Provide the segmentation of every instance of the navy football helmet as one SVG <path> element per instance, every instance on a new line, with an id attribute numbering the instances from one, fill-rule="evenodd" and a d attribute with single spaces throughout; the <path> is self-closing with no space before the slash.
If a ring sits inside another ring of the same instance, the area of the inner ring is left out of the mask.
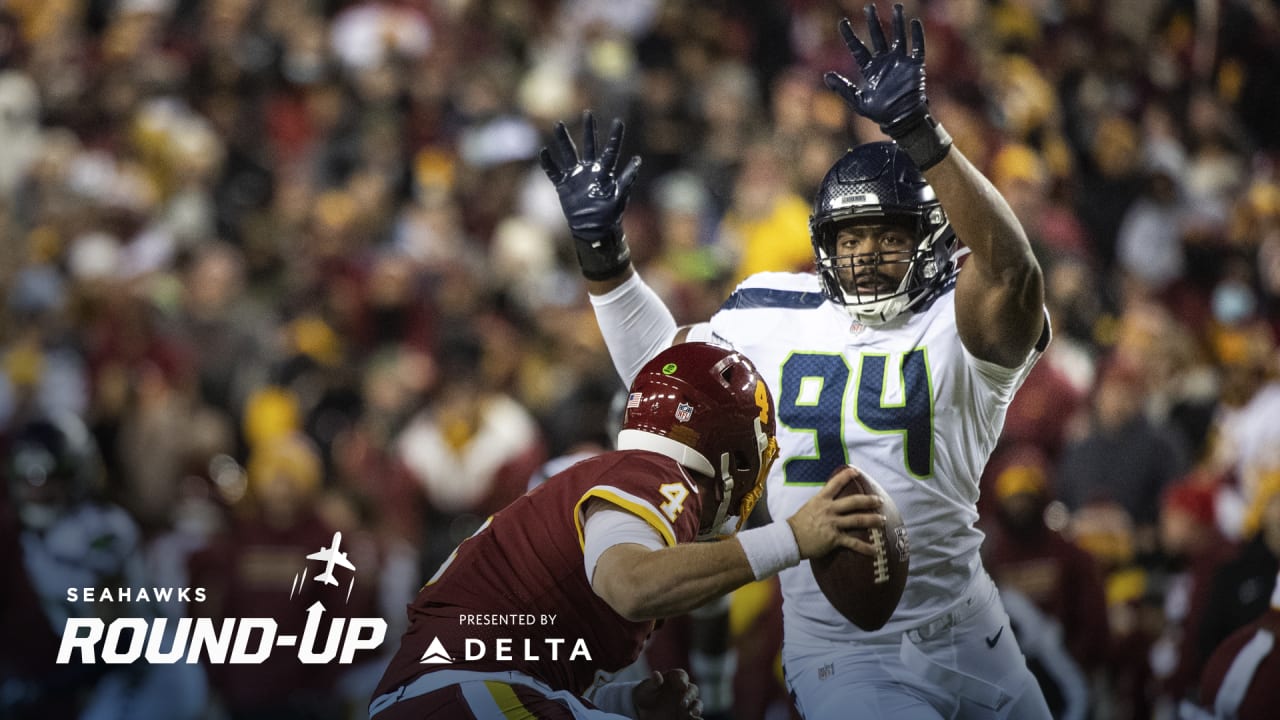
<path id="1" fill-rule="evenodd" d="M 9 486 L 10 496 L 18 510 L 19 518 L 27 528 L 42 529 L 50 525 L 68 509 L 89 498 L 100 488 L 102 467 L 97 445 L 88 429 L 79 418 L 68 412 L 52 416 L 36 418 L 21 424 L 12 432 L 4 449 L 5 461 L 0 468 Z"/>
<path id="2" fill-rule="evenodd" d="M 818 191 L 810 221 L 811 239 L 824 292 L 829 299 L 845 308 L 855 318 L 869 324 L 879 324 L 917 306 L 943 285 L 953 269 L 954 233 L 933 190 L 906 154 L 894 142 L 866 143 L 850 150 L 828 170 Z M 896 254 L 902 257 L 886 257 L 880 252 L 873 259 L 837 254 L 835 240 L 841 226 L 853 219 L 883 218 L 890 222 L 904 223 L 913 229 L 916 244 L 914 252 Z M 869 262 L 881 266 L 907 264 L 906 273 L 898 287 L 890 292 L 860 290 L 841 282 L 840 272 Z"/>

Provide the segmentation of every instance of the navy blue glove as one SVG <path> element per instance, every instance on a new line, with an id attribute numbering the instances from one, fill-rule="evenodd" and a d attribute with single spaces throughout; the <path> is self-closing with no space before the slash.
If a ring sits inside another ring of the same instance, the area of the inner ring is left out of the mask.
<path id="1" fill-rule="evenodd" d="M 949 151 L 952 143 L 949 134 L 929 115 L 925 84 L 925 47 L 923 27 L 919 19 L 911 20 L 912 42 L 908 51 L 902 4 L 895 4 L 893 18 L 893 44 L 887 42 L 874 5 L 868 5 L 865 10 L 874 54 L 855 35 L 848 20 L 843 18 L 838 26 L 845 42 L 862 74 L 863 85 L 859 87 L 839 73 L 829 72 L 824 75 L 826 86 L 842 96 L 855 111 L 880 125 L 881 129 L 905 150 L 919 169 L 925 170 L 941 161 Z"/>
<path id="2" fill-rule="evenodd" d="M 622 121 L 614 118 L 608 140 L 598 158 L 596 154 L 596 127 L 594 118 L 589 110 L 583 114 L 584 129 L 583 150 L 580 156 L 563 122 L 557 124 L 554 131 L 554 155 L 548 147 L 541 148 L 540 159 L 543 170 L 556 187 L 583 274 L 589 280 L 599 281 L 611 279 L 622 273 L 630 263 L 630 252 L 621 228 L 622 216 L 641 161 L 634 155 L 620 173 L 615 172 L 624 130 Z"/>

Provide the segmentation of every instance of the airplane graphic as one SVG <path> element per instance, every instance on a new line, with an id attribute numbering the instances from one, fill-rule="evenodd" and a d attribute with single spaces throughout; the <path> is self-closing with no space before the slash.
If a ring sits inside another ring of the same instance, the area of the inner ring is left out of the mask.
<path id="1" fill-rule="evenodd" d="M 341 541 L 342 533 L 335 531 L 331 547 L 322 547 L 320 551 L 306 556 L 306 560 L 317 560 L 327 563 L 324 572 L 314 578 L 315 581 L 336 586 L 339 584 L 333 574 L 335 565 L 339 565 L 354 572 L 355 566 L 348 560 L 347 553 L 338 550 Z"/>

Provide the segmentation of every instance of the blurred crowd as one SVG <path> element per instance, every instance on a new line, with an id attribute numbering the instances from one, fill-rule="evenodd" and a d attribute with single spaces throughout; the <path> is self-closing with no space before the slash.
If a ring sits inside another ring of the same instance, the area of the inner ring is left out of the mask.
<path id="1" fill-rule="evenodd" d="M 554 190 L 535 159 L 557 120 L 576 128 L 581 109 L 628 122 L 623 152 L 644 158 L 625 222 L 636 264 L 682 323 L 708 318 L 738 280 L 755 271 L 809 268 L 808 203 L 827 168 L 849 144 L 881 137 L 820 85 L 823 70 L 853 71 L 835 24 L 847 15 L 862 34 L 862 3 L 821 0 L 279 0 L 7 0 L 0 4 L 0 422 L 6 478 L 4 557 L 30 559 L 40 542 L 101 550 L 103 536 L 120 541 L 84 583 L 116 586 L 138 560 L 148 584 L 207 587 L 207 601 L 154 612 L 225 617 L 304 611 L 287 593 L 298 560 L 341 529 L 363 580 L 348 613 L 386 616 L 393 646 L 414 591 L 482 519 L 523 492 L 548 459 L 609 446 L 610 403 L 621 387 L 594 322 Z M 1280 8 L 1261 0 L 941 0 L 906 4 L 926 24 L 931 105 L 967 156 L 989 176 L 1022 220 L 1045 271 L 1054 342 L 1015 401 L 982 487 L 987 564 L 1003 589 L 1046 619 L 1017 628 L 1024 647 L 1062 646 L 1077 672 L 1068 682 L 1041 668 L 1063 717 L 1164 718 L 1196 690 L 1215 645 L 1268 608 L 1280 561 Z M 338 670 L 223 665 L 190 682 L 191 718 L 335 718 L 359 716 L 380 667 L 375 660 Z M 106 717 L 124 701 L 103 672 L 49 674 L 10 652 L 0 657 L 0 717 L 43 706 L 41 717 Z M 756 587 L 734 612 L 741 671 L 758 670 L 766 683 L 742 682 L 738 717 L 786 717 L 761 688 L 776 681 L 777 597 Z M 25 617 L 111 612 L 100 606 L 65 607 L 63 575 L 27 571 L 0 600 L 0 624 L 30 635 L 31 654 L 57 645 Z M 68 508 L 105 499 L 122 512 L 54 534 Z M 32 491 L 72 447 L 92 469 L 65 473 L 60 492 Z M 19 444 L 49 445 L 50 466 L 17 461 Z"/>

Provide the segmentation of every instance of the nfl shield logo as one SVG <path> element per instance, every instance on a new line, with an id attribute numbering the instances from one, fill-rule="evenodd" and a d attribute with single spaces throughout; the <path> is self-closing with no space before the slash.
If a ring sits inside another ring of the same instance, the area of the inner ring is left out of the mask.
<path id="1" fill-rule="evenodd" d="M 677 408 L 675 414 L 675 418 L 680 422 L 686 422 L 692 417 L 693 409 L 691 405 L 687 403 L 680 403 Z"/>

